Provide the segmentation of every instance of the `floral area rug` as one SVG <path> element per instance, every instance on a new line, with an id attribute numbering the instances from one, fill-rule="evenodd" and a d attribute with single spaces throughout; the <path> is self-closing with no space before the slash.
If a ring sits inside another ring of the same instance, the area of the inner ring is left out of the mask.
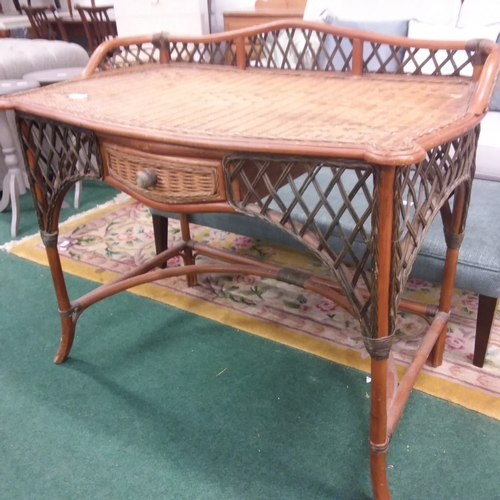
<path id="1" fill-rule="evenodd" d="M 184 277 L 171 278 L 135 288 L 133 292 L 188 310 L 243 330 L 281 342 L 365 371 L 369 371 L 369 358 L 365 352 L 358 323 L 346 312 L 327 299 L 287 284 L 260 277 L 235 275 L 198 275 L 198 286 L 188 288 Z M 100 210 L 79 221 L 71 222 L 61 228 L 59 247 L 65 271 L 99 282 L 106 282 L 144 262 L 154 254 L 154 239 L 150 211 L 139 202 L 130 201 Z M 484 368 L 480 369 L 472 365 L 477 304 L 477 296 L 460 290 L 455 290 L 443 365 L 436 369 L 426 366 L 417 383 L 416 388 L 500 420 L 500 310 L 497 313 Z M 192 235 L 197 241 L 269 261 L 321 271 L 323 266 L 304 253 L 218 230 L 192 225 Z M 397 322 L 398 339 L 393 351 L 401 373 L 411 359 L 427 327 L 426 321 L 415 315 L 400 312 Z M 404 297 L 427 303 L 437 303 L 439 289 L 422 280 L 410 279 Z M 10 252 L 40 263 L 46 263 L 44 248 L 39 237 L 35 236 L 14 246 Z M 169 244 L 180 240 L 179 222 L 169 220 Z M 183 265 L 179 256 L 168 261 L 169 266 Z M 198 255 L 197 262 L 210 260 Z"/>

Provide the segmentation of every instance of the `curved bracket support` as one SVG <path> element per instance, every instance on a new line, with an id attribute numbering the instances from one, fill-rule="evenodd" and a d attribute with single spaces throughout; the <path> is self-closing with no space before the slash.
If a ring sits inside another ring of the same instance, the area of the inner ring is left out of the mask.
<path id="1" fill-rule="evenodd" d="M 20 113 L 16 113 L 16 120 L 28 178 L 33 196 L 38 218 L 40 230 L 46 233 L 53 233 L 57 231 L 57 225 L 60 209 L 65 195 L 74 184 L 83 179 L 103 179 L 102 165 L 97 140 L 93 132 L 42 118 Z"/>

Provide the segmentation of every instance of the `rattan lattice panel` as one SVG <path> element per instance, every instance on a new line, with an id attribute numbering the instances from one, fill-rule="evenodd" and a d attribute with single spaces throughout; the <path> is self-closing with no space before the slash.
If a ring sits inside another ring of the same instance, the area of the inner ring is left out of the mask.
<path id="1" fill-rule="evenodd" d="M 353 55 L 353 39 L 319 30 L 303 28 L 288 27 L 276 30 L 271 30 L 247 37 L 246 42 L 248 47 L 247 66 L 283 69 L 302 70 L 337 71 L 342 72 L 351 71 Z M 473 72 L 473 63 L 478 51 L 471 49 L 461 50 L 431 49 L 401 46 L 363 41 L 363 71 L 375 73 L 406 73 L 416 75 L 455 76 L 471 76 Z"/>
<path id="2" fill-rule="evenodd" d="M 41 118 L 17 113 L 16 118 L 18 130 L 21 140 L 26 169 L 32 192 L 41 230 L 51 232 L 56 222 L 54 218 L 56 207 L 71 186 L 76 182 L 83 179 L 102 179 L 102 174 L 99 151 L 96 138 L 92 132 Z"/>
<path id="3" fill-rule="evenodd" d="M 351 160 L 302 159 L 294 157 L 275 157 L 230 155 L 224 161 L 225 175 L 229 201 L 237 211 L 261 218 L 287 232 L 304 244 L 328 265 L 334 276 L 342 286 L 366 337 L 373 336 L 376 312 L 372 306 L 376 290 L 371 267 L 377 264 L 372 258 L 376 253 L 374 246 L 375 233 L 366 230 L 372 225 L 372 217 L 376 221 L 378 207 L 375 193 L 377 169 L 368 163 Z M 327 242 L 333 235 L 341 241 L 341 247 L 335 252 Z M 329 181 L 317 181 L 318 172 L 325 169 L 329 171 Z M 355 172 L 354 180 L 347 182 L 342 178 L 347 171 Z M 365 249 L 360 253 L 354 249 L 355 240 L 360 240 Z M 364 300 L 359 292 L 364 289 L 372 293 L 370 298 Z M 353 204 L 354 197 L 358 203 Z M 311 206 L 311 199 L 315 200 Z"/>
<path id="4" fill-rule="evenodd" d="M 375 337 L 377 330 L 377 265 L 378 247 L 379 167 L 361 161 L 337 159 L 329 160 L 298 157 L 230 155 L 224 161 L 228 199 L 237 211 L 261 218 L 289 233 L 299 240 L 322 260 L 329 267 L 337 281 L 341 284 L 366 337 Z M 474 172 L 474 162 L 478 132 L 477 128 L 454 140 L 429 151 L 426 159 L 418 164 L 397 167 L 395 171 L 393 244 L 391 259 L 391 286 L 394 292 L 390 310 L 390 332 L 394 332 L 397 307 L 412 266 L 431 223 L 457 187 L 464 183 L 470 188 Z M 362 299 L 359 291 L 365 289 L 371 293 L 368 299 Z M 327 180 L 323 174 L 326 169 L 330 173 Z M 317 177 L 321 170 L 321 182 Z"/>
<path id="5" fill-rule="evenodd" d="M 230 41 L 224 42 L 201 43 L 169 42 L 169 59 L 174 62 L 185 62 L 207 64 L 236 65 L 236 55 L 234 43 Z"/>
<path id="6" fill-rule="evenodd" d="M 431 222 L 459 185 L 465 183 L 469 193 L 475 170 L 475 159 L 479 130 L 479 126 L 455 140 L 444 144 L 429 151 L 425 160 L 408 168 L 400 168 L 396 170 L 395 191 L 395 210 L 398 216 L 394 230 L 393 271 L 394 275 L 392 282 L 395 287 L 395 303 L 392 310 L 394 316 L 396 307 L 410 273 L 411 269 Z M 464 218 L 461 230 L 464 231 L 465 219 Z"/>
<path id="7" fill-rule="evenodd" d="M 142 65 L 152 63 L 158 63 L 160 59 L 160 51 L 157 45 L 152 43 L 145 43 L 141 44 L 137 44 L 123 45 L 114 49 L 106 54 L 99 65 L 99 71 L 129 67 L 138 65 Z"/>
<path id="8" fill-rule="evenodd" d="M 268 68 L 302 70 L 349 71 L 351 66 L 352 56 L 352 41 L 346 38 L 307 29 L 287 28 L 247 37 L 248 48 L 247 65 L 257 67 Z"/>
<path id="9" fill-rule="evenodd" d="M 289 26 L 277 29 L 267 28 L 258 33 L 244 37 L 243 44 L 245 48 L 247 65 L 264 68 L 348 72 L 352 70 L 354 38 L 331 33 L 331 29 L 325 23 L 325 30 Z M 418 48 L 386 43 L 377 43 L 359 38 L 362 45 L 363 59 L 362 63 L 363 73 L 391 73 L 419 75 L 450 76 L 472 76 L 474 62 L 483 57 L 478 46 L 472 44 L 467 49 L 459 50 Z M 100 65 L 101 70 L 131 66 L 160 61 L 160 48 L 168 53 L 167 60 L 175 62 L 205 63 L 223 65 L 236 65 L 236 38 L 228 38 L 222 41 L 190 42 L 171 40 L 165 35 L 159 35 L 153 43 L 123 45 L 110 51 L 104 58 Z"/>
<path id="10" fill-rule="evenodd" d="M 160 51 L 162 44 L 166 45 L 164 50 L 168 51 L 168 60 L 172 62 L 181 62 L 207 64 L 232 65 L 236 65 L 236 56 L 234 44 L 230 41 L 206 43 L 168 42 L 167 39 L 162 39 L 155 43 L 129 44 L 125 44 L 114 49 L 105 55 L 99 66 L 100 71 L 115 69 L 160 62 Z"/>
<path id="11" fill-rule="evenodd" d="M 189 158 L 164 156 L 142 152 L 113 144 L 103 143 L 104 158 L 108 173 L 135 191 L 152 200 L 165 203 L 192 203 L 210 201 L 220 201 L 224 199 L 224 191 L 221 173 L 221 162 L 214 160 L 193 159 Z M 149 169 L 155 171 L 157 178 L 156 184 L 147 189 L 143 189 L 137 186 L 136 180 L 137 172 Z"/>

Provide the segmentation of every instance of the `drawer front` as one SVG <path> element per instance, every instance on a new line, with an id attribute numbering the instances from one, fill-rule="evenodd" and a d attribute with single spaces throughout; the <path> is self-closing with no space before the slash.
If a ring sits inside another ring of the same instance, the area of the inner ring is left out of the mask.
<path id="1" fill-rule="evenodd" d="M 142 196 L 158 202 L 173 204 L 182 204 L 220 201 L 225 200 L 225 192 L 222 173 L 221 161 L 152 154 L 106 142 L 102 144 L 103 156 L 107 169 L 108 174 Z M 141 179 L 145 173 L 152 176 L 151 186 L 144 189 Z"/>

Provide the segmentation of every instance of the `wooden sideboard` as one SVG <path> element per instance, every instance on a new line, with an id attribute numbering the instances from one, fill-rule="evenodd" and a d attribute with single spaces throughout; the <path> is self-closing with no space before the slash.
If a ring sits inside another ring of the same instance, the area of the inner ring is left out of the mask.
<path id="1" fill-rule="evenodd" d="M 294 18 L 302 19 L 305 7 L 306 0 L 257 0 L 254 9 L 250 11 L 229 11 L 223 13 L 224 25 L 224 30 L 227 31 L 249 27 L 274 21 L 279 19 Z"/>

